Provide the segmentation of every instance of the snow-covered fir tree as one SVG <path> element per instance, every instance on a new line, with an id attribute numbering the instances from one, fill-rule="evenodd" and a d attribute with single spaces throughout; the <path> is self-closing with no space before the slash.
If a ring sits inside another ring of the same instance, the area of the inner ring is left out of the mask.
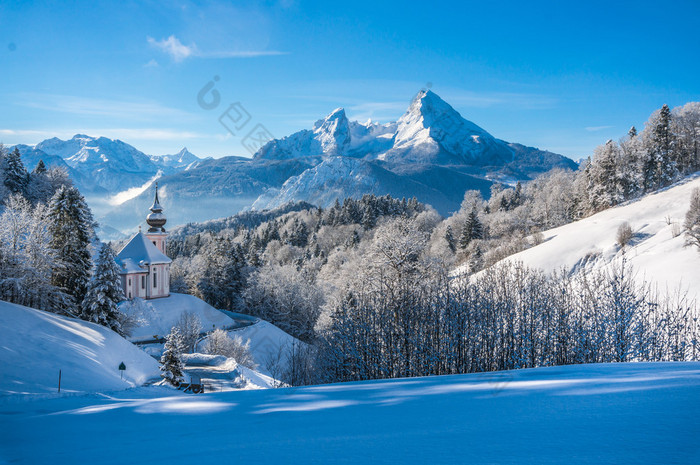
<path id="1" fill-rule="evenodd" d="M 120 280 L 119 269 L 115 261 L 114 253 L 108 244 L 103 244 L 100 250 L 96 265 L 94 274 L 88 285 L 87 292 L 81 304 L 80 319 L 93 322 L 109 328 L 121 335 L 125 335 L 121 324 L 122 318 L 117 304 L 125 299 Z"/>
<path id="2" fill-rule="evenodd" d="M 181 334 L 177 326 L 174 326 L 166 337 L 164 348 L 160 361 L 161 377 L 174 385 L 179 385 L 184 379 L 184 372 L 183 374 L 184 365 L 181 359 L 181 356 L 184 350 L 184 342 Z"/>
<path id="3" fill-rule="evenodd" d="M 76 304 L 80 304 L 85 296 L 90 277 L 91 263 L 90 245 L 93 234 L 93 224 L 92 215 L 83 197 L 75 187 L 61 186 L 49 202 L 48 215 L 50 221 L 51 247 L 55 251 L 56 263 L 52 279 L 52 283 L 74 298 Z"/>
<path id="4" fill-rule="evenodd" d="M 15 147 L 13 151 L 9 153 L 5 156 L 3 161 L 4 179 L 4 184 L 5 186 L 11 194 L 25 194 L 28 181 L 28 173 L 21 159 L 20 151 Z"/>
<path id="5" fill-rule="evenodd" d="M 472 240 L 477 239 L 483 239 L 483 228 L 478 216 L 476 209 L 472 209 L 465 221 L 460 239 L 460 247 L 465 250 Z"/>

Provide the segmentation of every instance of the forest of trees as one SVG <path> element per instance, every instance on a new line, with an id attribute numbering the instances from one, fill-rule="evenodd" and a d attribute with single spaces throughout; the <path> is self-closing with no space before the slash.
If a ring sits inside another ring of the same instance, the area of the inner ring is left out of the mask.
<path id="1" fill-rule="evenodd" d="M 27 171 L 16 148 L 9 152 L 0 144 L 0 199 L 2 206 L 0 213 L 0 300 L 81 318 L 101 324 L 123 334 L 122 323 L 126 323 L 116 304 L 124 298 L 121 288 L 113 252 L 109 246 L 98 246 L 94 232 L 95 222 L 84 198 L 70 180 L 65 170 L 57 168 L 47 169 L 42 160 L 31 172 Z M 99 253 L 94 272 L 92 256 L 97 246 Z"/>

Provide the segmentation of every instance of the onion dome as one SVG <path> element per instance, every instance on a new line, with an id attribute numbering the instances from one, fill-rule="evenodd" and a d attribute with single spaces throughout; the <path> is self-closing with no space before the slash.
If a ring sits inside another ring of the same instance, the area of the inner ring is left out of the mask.
<path id="1" fill-rule="evenodd" d="M 167 220 L 165 215 L 162 213 L 163 209 L 159 202 L 158 195 L 158 186 L 156 181 L 155 190 L 155 197 L 153 205 L 150 208 L 151 213 L 147 217 L 146 222 L 150 227 L 148 231 L 149 233 L 158 232 L 165 232 L 164 226 Z"/>

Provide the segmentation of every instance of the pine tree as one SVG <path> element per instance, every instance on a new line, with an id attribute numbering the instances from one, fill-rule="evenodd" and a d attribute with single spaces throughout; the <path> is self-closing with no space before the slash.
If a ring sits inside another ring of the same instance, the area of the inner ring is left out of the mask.
<path id="1" fill-rule="evenodd" d="M 673 151 L 673 136 L 671 130 L 671 112 L 669 106 L 664 104 L 660 111 L 657 123 L 653 129 L 652 138 L 652 152 L 656 164 L 657 176 L 659 187 L 665 186 L 671 183 L 676 177 L 678 173 L 677 161 Z"/>
<path id="2" fill-rule="evenodd" d="M 445 232 L 445 236 L 444 237 L 446 241 L 451 252 L 456 252 L 456 247 L 453 233 L 452 228 L 450 225 L 448 225 Z"/>
<path id="3" fill-rule="evenodd" d="M 47 170 L 45 163 L 40 159 L 35 168 L 33 171 L 34 173 L 39 174 L 44 174 L 48 171 Z"/>
<path id="4" fill-rule="evenodd" d="M 74 187 L 62 186 L 50 200 L 48 216 L 50 221 L 51 247 L 55 252 L 57 264 L 53 272 L 52 283 L 73 297 L 76 303 L 80 303 L 84 299 L 90 277 L 91 263 L 90 244 L 93 233 L 91 212 L 80 192 Z"/>
<path id="5" fill-rule="evenodd" d="M 483 266 L 483 253 L 481 247 L 478 242 L 475 242 L 475 246 L 469 257 L 468 262 L 470 271 L 473 273 L 480 270 Z"/>
<path id="6" fill-rule="evenodd" d="M 364 207 L 361 221 L 362 227 L 366 230 L 372 229 L 376 224 L 377 216 L 375 211 L 373 207 L 368 203 Z"/>
<path id="7" fill-rule="evenodd" d="M 23 194 L 25 193 L 28 181 L 28 174 L 22 162 L 19 150 L 15 146 L 14 150 L 5 156 L 4 165 L 4 183 L 10 193 L 16 193 Z"/>
<path id="8" fill-rule="evenodd" d="M 94 276 L 89 283 L 87 292 L 82 302 L 80 318 L 84 320 L 93 322 L 109 328 L 121 335 L 125 335 L 121 325 L 121 313 L 118 307 L 118 303 L 125 299 L 120 280 L 119 269 L 115 261 L 114 253 L 108 244 L 102 244 L 97 262 Z"/>
<path id="9" fill-rule="evenodd" d="M 483 239 L 483 228 L 477 214 L 476 209 L 473 209 L 465 222 L 460 240 L 460 246 L 462 249 L 466 249 L 470 242 L 475 239 Z"/>
<path id="10" fill-rule="evenodd" d="M 183 371 L 184 367 L 181 357 L 184 349 L 184 343 L 182 335 L 177 327 L 173 327 L 170 332 L 166 337 L 164 348 L 160 361 L 161 377 L 177 387 L 183 381 L 184 377 Z"/>

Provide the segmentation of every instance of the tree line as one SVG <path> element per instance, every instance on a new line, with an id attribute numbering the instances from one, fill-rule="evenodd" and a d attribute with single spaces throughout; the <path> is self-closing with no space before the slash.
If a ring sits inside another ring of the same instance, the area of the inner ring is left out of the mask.
<path id="1" fill-rule="evenodd" d="M 27 172 L 17 148 L 8 153 L 0 144 L 0 197 L 2 208 L 0 214 L 0 299 L 26 306 L 77 317 L 106 326 L 122 334 L 126 317 L 118 311 L 117 303 L 124 300 L 119 274 L 112 249 L 98 242 L 94 232 L 95 223 L 91 212 L 84 198 L 70 180 L 65 170 L 58 168 L 47 169 L 41 159 L 32 172 Z M 95 268 L 93 272 L 93 255 L 96 255 Z"/>

